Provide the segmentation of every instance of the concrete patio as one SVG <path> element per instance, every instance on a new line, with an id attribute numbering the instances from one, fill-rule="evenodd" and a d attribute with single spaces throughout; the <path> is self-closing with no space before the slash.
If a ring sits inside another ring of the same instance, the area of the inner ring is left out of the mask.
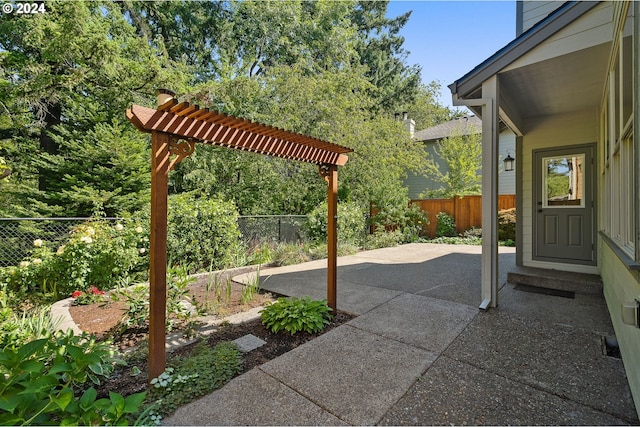
<path id="1" fill-rule="evenodd" d="M 606 355 L 604 339 L 614 335 L 604 298 L 591 287 L 584 293 L 576 284 L 574 298 L 530 292 L 529 288 L 507 283 L 507 272 L 516 270 L 514 248 L 500 248 L 500 307 L 480 312 L 480 246 L 413 244 L 364 252 L 338 259 L 338 308 L 360 316 L 310 342 L 239 377 L 221 389 L 182 408 L 163 422 L 168 425 L 429 425 L 460 424 L 483 425 L 600 425 L 639 424 L 638 416 L 627 383 L 622 360 Z M 263 288 L 281 294 L 326 299 L 326 261 L 316 261 L 294 266 L 262 270 Z"/>

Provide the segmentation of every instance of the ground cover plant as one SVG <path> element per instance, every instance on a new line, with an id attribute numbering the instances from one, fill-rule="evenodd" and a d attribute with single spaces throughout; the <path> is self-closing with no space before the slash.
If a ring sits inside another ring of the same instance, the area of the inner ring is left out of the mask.
<path id="1" fill-rule="evenodd" d="M 261 315 L 262 323 L 272 332 L 277 333 L 281 331 L 285 331 L 293 335 L 299 332 L 303 331 L 311 334 L 322 331 L 329 322 L 332 317 L 331 310 L 327 305 L 326 300 L 317 301 L 312 300 L 308 297 L 301 298 L 279 298 L 275 303 L 267 304 L 265 308 L 261 310 Z"/>
<path id="2" fill-rule="evenodd" d="M 70 425 L 121 424 L 127 422 L 127 416 L 137 413 L 144 397 L 144 393 L 131 395 L 126 397 L 114 392 L 109 393 L 109 398 L 97 399 L 97 393 L 94 387 L 87 387 L 88 382 L 97 385 L 112 373 L 116 363 L 121 363 L 112 347 L 107 343 L 100 343 L 87 334 L 76 336 L 72 331 L 60 332 L 21 345 L 14 349 L 9 346 L 4 347 L 0 352 L 0 375 L 5 378 L 0 387 L 0 425 L 38 425 L 53 424 Z"/>

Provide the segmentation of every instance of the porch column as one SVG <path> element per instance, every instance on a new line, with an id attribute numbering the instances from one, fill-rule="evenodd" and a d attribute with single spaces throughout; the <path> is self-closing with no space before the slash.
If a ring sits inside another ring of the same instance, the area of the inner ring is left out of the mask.
<path id="1" fill-rule="evenodd" d="M 499 127 L 499 84 L 497 74 L 482 83 L 482 98 L 489 101 L 482 106 L 482 252 L 481 277 L 481 294 L 482 301 L 480 308 L 485 310 L 490 307 L 496 307 L 498 303 L 498 241 L 497 222 L 498 200 L 498 164 L 499 160 L 498 149 Z"/>
<path id="2" fill-rule="evenodd" d="M 167 211 L 168 177 L 170 161 L 169 145 L 170 141 L 170 135 L 153 130 L 152 136 L 151 191 L 151 211 L 150 250 L 150 290 L 149 347 L 149 380 L 157 377 L 165 370 L 166 362 L 165 344 L 166 300 L 167 234 Z"/>

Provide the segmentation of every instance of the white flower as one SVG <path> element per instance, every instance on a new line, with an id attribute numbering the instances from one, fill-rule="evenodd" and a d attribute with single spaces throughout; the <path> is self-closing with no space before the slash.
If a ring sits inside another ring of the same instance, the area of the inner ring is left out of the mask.
<path id="1" fill-rule="evenodd" d="M 138 233 L 142 233 L 143 232 L 143 228 L 139 226 L 134 230 Z"/>
<path id="2" fill-rule="evenodd" d="M 33 241 L 33 245 L 36 247 L 41 247 L 43 245 L 43 241 L 41 239 L 37 239 Z"/>
<path id="3" fill-rule="evenodd" d="M 119 231 L 123 230 L 124 226 L 120 223 L 117 223 L 115 226 L 115 230 L 118 231 Z"/>
<path id="4" fill-rule="evenodd" d="M 95 234 L 95 231 L 93 227 L 87 227 L 87 235 L 89 235 L 90 236 Z"/>
<path id="5" fill-rule="evenodd" d="M 81 241 L 88 244 L 92 243 L 93 240 L 92 239 L 90 236 L 84 236 L 79 240 Z"/>
<path id="6" fill-rule="evenodd" d="M 42 260 L 39 258 L 34 258 L 32 261 L 34 265 L 38 265 L 42 263 Z"/>
<path id="7" fill-rule="evenodd" d="M 23 261 L 18 265 L 22 268 L 25 268 L 29 266 L 30 264 L 31 263 L 27 261 Z"/>
<path id="8" fill-rule="evenodd" d="M 57 250 L 56 254 L 59 255 L 60 255 L 64 254 L 65 246 L 66 245 L 61 245 Z"/>
<path id="9" fill-rule="evenodd" d="M 144 248 L 140 248 L 139 251 L 140 254 L 144 254 L 146 251 L 146 249 Z"/>

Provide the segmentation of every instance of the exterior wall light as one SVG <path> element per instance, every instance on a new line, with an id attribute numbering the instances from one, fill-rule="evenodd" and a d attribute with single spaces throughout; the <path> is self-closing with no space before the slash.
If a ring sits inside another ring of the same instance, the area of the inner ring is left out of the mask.
<path id="1" fill-rule="evenodd" d="M 507 155 L 508 156 L 503 159 L 504 165 L 504 171 L 513 171 L 514 169 L 515 159 L 511 156 L 510 151 L 512 150 L 507 150 Z"/>

